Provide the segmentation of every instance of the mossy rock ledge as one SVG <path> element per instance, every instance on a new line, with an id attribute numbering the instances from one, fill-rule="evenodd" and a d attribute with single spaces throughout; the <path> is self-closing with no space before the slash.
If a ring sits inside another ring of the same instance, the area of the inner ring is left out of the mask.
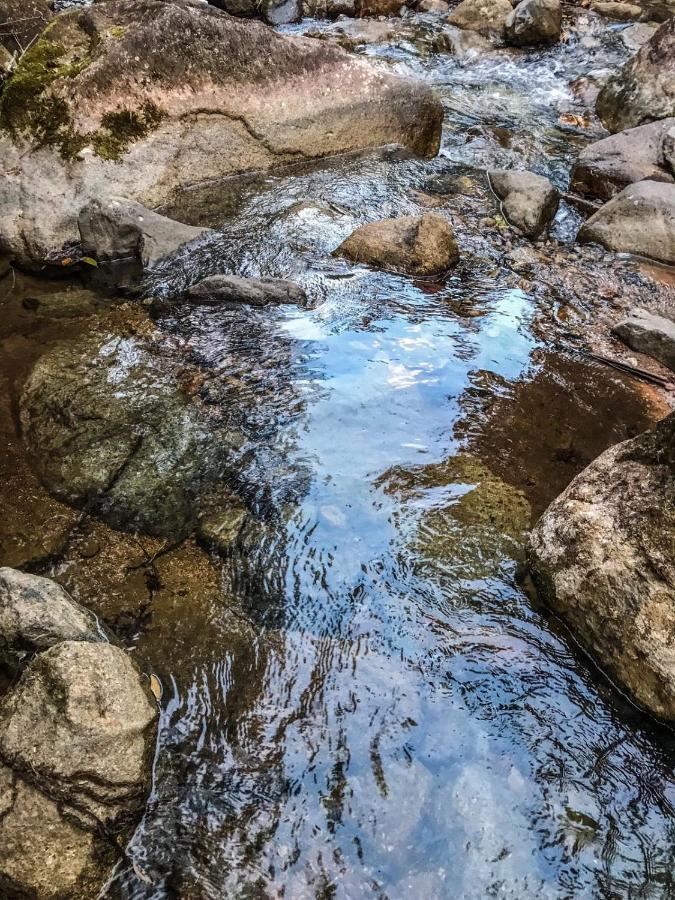
<path id="1" fill-rule="evenodd" d="M 529 550 L 532 573 L 544 599 L 562 616 L 602 668 L 627 689 L 636 701 L 660 719 L 675 722 L 675 414 L 671 414 L 652 431 L 608 449 L 586 468 L 548 508 L 532 531 Z"/>
<path id="2" fill-rule="evenodd" d="M 107 0 L 84 9 L 75 7 L 56 16 L 20 62 L 0 97 L 0 156 L 2 168 L 0 245 L 24 265 L 40 264 L 77 236 L 77 214 L 88 200 L 116 193 L 151 207 L 170 202 L 180 186 L 383 145 L 403 145 L 418 155 L 433 156 L 438 150 L 442 118 L 441 102 L 425 84 L 387 74 L 325 42 L 306 38 L 285 37 L 259 23 L 235 19 L 220 10 L 189 0 Z"/>

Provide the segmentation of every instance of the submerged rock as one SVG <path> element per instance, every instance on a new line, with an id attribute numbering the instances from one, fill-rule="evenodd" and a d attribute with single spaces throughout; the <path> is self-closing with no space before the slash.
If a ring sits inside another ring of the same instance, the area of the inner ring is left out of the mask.
<path id="1" fill-rule="evenodd" d="M 189 289 L 186 295 L 189 301 L 196 304 L 213 305 L 227 305 L 246 304 L 260 307 L 268 305 L 290 304 L 305 305 L 307 298 L 304 290 L 294 282 L 282 279 L 260 278 L 244 278 L 227 275 L 216 275 L 205 279 Z"/>
<path id="2" fill-rule="evenodd" d="M 507 170 L 492 170 L 489 174 L 491 184 L 496 194 L 503 202 L 503 210 L 509 222 L 517 227 L 529 237 L 535 239 L 542 234 L 556 215 L 559 202 L 559 193 L 547 178 L 530 172 Z"/>
<path id="3" fill-rule="evenodd" d="M 0 706 L 0 886 L 4 896 L 28 897 L 47 900 L 70 897 L 86 900 L 97 897 L 118 856 L 118 843 L 127 840 L 141 813 L 149 787 L 156 734 L 157 706 L 126 652 L 109 644 L 65 641 L 37 656 Z"/>
<path id="4" fill-rule="evenodd" d="M 23 435 L 39 477 L 50 491 L 66 503 L 87 509 L 115 527 L 180 538 L 190 530 L 195 513 L 195 505 L 202 487 L 218 476 L 244 440 L 238 432 L 217 428 L 217 424 L 188 392 L 176 374 L 181 361 L 172 357 L 169 346 L 156 347 L 147 336 L 99 332 L 71 342 L 59 344 L 38 360 L 24 386 L 20 406 Z"/>
<path id="5" fill-rule="evenodd" d="M 151 268 L 184 246 L 199 239 L 209 233 L 209 229 L 197 228 L 185 225 L 151 211 L 139 204 L 121 197 L 112 197 L 104 200 L 94 199 L 81 210 L 78 221 L 83 253 L 99 261 L 138 260 L 143 268 Z"/>
<path id="6" fill-rule="evenodd" d="M 441 274 L 458 261 L 459 253 L 452 228 L 448 222 L 438 214 L 428 213 L 418 218 L 410 216 L 370 223 L 359 228 L 334 251 L 334 255 L 342 256 L 350 260 L 405 274 L 423 276 Z"/>
<path id="7" fill-rule="evenodd" d="M 613 133 L 659 119 L 675 116 L 675 16 L 662 25 L 631 59 L 604 85 L 597 99 L 596 111 L 606 128 Z"/>
<path id="8" fill-rule="evenodd" d="M 629 185 L 643 180 L 673 182 L 673 175 L 664 164 L 663 141 L 668 130 L 675 125 L 675 119 L 671 118 L 637 127 L 607 137 L 584 148 L 576 161 L 571 178 L 571 190 L 608 200 Z"/>
<path id="9" fill-rule="evenodd" d="M 670 416 L 653 431 L 606 450 L 552 503 L 533 530 L 530 543 L 530 557 L 534 578 L 545 600 L 562 615 L 598 662 L 625 686 L 638 701 L 658 717 L 675 720 L 675 415 Z"/>
<path id="10" fill-rule="evenodd" d="M 0 245 L 25 266 L 43 264 L 77 238 L 77 219 L 81 208 L 93 199 L 117 195 L 152 208 L 170 203 L 179 189 L 195 183 L 381 145 L 398 144 L 426 157 L 438 151 L 443 114 L 440 102 L 425 84 L 383 72 L 327 43 L 283 36 L 259 23 L 236 19 L 212 7 L 185 0 L 106 0 L 84 8 L 72 8 L 56 16 L 48 32 L 25 53 L 0 97 L 3 220 L 0 227 Z"/>
<path id="11" fill-rule="evenodd" d="M 629 316 L 612 328 L 614 334 L 635 351 L 643 353 L 654 358 L 675 372 L 675 322 L 662 316 L 653 314 L 643 309 L 637 308 L 630 311 Z"/>
<path id="12" fill-rule="evenodd" d="M 595 242 L 617 252 L 627 252 L 645 256 L 669 264 L 675 264 L 675 183 L 662 183 L 655 181 L 643 181 L 627 187 L 590 217 L 581 227 L 578 238 L 581 242 Z"/>
<path id="13" fill-rule="evenodd" d="M 447 20 L 449 24 L 459 28 L 477 32 L 485 36 L 492 36 L 503 37 L 504 33 L 506 20 L 512 10 L 510 0 L 464 0 L 452 11 Z"/>
<path id="14" fill-rule="evenodd" d="M 80 641 L 99 642 L 105 639 L 96 618 L 84 608 L 75 604 L 62 587 L 50 579 L 24 573 L 14 569 L 0 567 L 0 652 L 36 652 L 45 650 L 62 641 Z"/>
<path id="15" fill-rule="evenodd" d="M 505 27 L 507 42 L 515 46 L 522 47 L 556 43 L 560 39 L 562 24 L 562 9 L 560 0 L 521 0 L 508 16 Z"/>

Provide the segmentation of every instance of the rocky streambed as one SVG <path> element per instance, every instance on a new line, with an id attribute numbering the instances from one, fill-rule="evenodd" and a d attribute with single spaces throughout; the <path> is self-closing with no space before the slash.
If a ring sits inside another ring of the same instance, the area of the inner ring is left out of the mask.
<path id="1" fill-rule="evenodd" d="M 664 9 L 598 10 L 544 3 L 540 11 L 422 5 L 420 10 L 304 8 L 315 17 L 270 27 L 188 0 L 106 0 L 59 14 L 9 75 L 0 99 L 3 128 L 1 377 L 0 668 L 0 891 L 11 897 L 205 898 L 238 897 L 670 897 L 673 891 L 672 604 L 672 422 L 653 428 L 670 410 L 673 231 L 669 222 L 669 79 L 641 80 Z M 294 20 L 288 4 L 244 9 L 229 11 Z"/>

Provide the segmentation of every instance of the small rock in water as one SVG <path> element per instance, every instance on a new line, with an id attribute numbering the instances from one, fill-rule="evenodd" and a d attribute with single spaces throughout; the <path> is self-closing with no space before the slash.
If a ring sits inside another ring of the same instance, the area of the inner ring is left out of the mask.
<path id="1" fill-rule="evenodd" d="M 637 308 L 631 310 L 628 317 L 613 327 L 612 332 L 632 349 L 650 356 L 675 371 L 675 322 L 662 316 L 653 314 L 643 309 Z"/>
<path id="2" fill-rule="evenodd" d="M 492 170 L 489 175 L 493 190 L 503 202 L 503 210 L 509 222 L 517 227 L 529 237 L 535 239 L 542 234 L 556 215 L 559 202 L 559 193 L 547 178 L 530 172 L 506 170 Z"/>
<path id="3" fill-rule="evenodd" d="M 261 278 L 244 278 L 227 275 L 217 275 L 205 279 L 188 290 L 186 297 L 191 303 L 207 305 L 229 305 L 246 304 L 258 307 L 269 305 L 290 304 L 305 305 L 307 301 L 306 293 L 300 286 L 291 281 L 281 279 Z"/>
<path id="4" fill-rule="evenodd" d="M 449 4 L 444 0 L 421 0 L 418 7 L 419 11 L 425 13 L 444 14 L 448 12 L 449 8 Z"/>
<path id="5" fill-rule="evenodd" d="M 477 32 L 488 37 L 492 36 L 503 37 L 506 20 L 512 10 L 510 0 L 464 0 L 452 11 L 447 20 L 449 24 L 459 28 Z"/>
<path id="6" fill-rule="evenodd" d="M 621 35 L 621 39 L 628 49 L 636 51 L 651 38 L 658 29 L 657 25 L 645 22 L 640 22 L 632 25 L 622 30 Z"/>
<path id="7" fill-rule="evenodd" d="M 459 59 L 471 58 L 493 49 L 493 45 L 484 37 L 476 31 L 466 30 L 453 25 L 446 25 L 442 31 L 433 38 L 432 47 L 435 52 L 451 54 Z"/>
<path id="8" fill-rule="evenodd" d="M 135 258 L 139 260 L 144 268 L 151 268 L 183 246 L 209 233 L 209 229 L 197 228 L 180 223 L 149 210 L 139 204 L 121 197 L 113 197 L 105 200 L 93 200 L 81 210 L 78 221 L 83 252 L 97 260 L 115 261 Z"/>
<path id="9" fill-rule="evenodd" d="M 562 24 L 562 8 L 559 0 L 522 0 L 513 10 L 508 17 L 506 23 L 506 36 L 507 42 L 515 46 L 522 47 L 556 43 L 560 39 Z"/>
<path id="10" fill-rule="evenodd" d="M 449 223 L 438 214 L 429 213 L 419 217 L 403 217 L 376 222 L 365 225 L 355 231 L 334 251 L 334 255 L 401 273 L 422 276 L 441 274 L 459 261 L 459 254 L 453 230 Z"/>

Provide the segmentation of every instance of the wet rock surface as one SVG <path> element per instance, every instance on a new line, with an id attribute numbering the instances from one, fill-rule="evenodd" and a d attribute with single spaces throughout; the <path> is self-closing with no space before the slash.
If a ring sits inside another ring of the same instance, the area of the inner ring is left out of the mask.
<path id="1" fill-rule="evenodd" d="M 629 62 L 610 78 L 599 94 L 596 107 L 597 113 L 605 126 L 612 132 L 617 132 L 652 121 L 675 116 L 675 82 L 672 75 L 675 64 L 675 16 L 662 25 Z"/>
<path id="2" fill-rule="evenodd" d="M 306 293 L 300 286 L 291 281 L 280 279 L 246 279 L 235 276 L 217 275 L 203 280 L 188 290 L 187 299 L 193 303 L 203 305 L 228 305 L 241 303 L 259 307 L 268 305 L 291 304 L 305 305 L 307 301 Z"/>
<path id="3" fill-rule="evenodd" d="M 597 242 L 611 250 L 638 254 L 670 264 L 675 264 L 675 184 L 652 181 L 643 181 L 627 187 L 590 217 L 580 229 L 579 240 Z"/>
<path id="4" fill-rule="evenodd" d="M 49 34 L 31 47 L 3 92 L 0 111 L 6 127 L 1 139 L 5 193 L 2 243 L 26 266 L 44 262 L 76 238 L 77 215 L 88 200 L 112 195 L 125 197 L 150 207 L 164 203 L 185 183 L 275 167 L 292 162 L 396 142 L 422 155 L 436 154 L 443 110 L 429 87 L 389 75 L 322 43 L 282 37 L 263 24 L 234 19 L 214 8 L 181 0 L 175 2 L 111 0 L 59 14 Z M 144 77 L 150 65 L 154 78 Z"/>
<path id="5" fill-rule="evenodd" d="M 139 529 L 150 534 L 184 536 L 191 528 L 196 500 L 204 483 L 217 474 L 241 445 L 241 435 L 231 431 L 216 432 L 216 423 L 176 380 L 174 362 L 152 342 L 152 335 L 100 333 L 60 345 L 37 361 L 22 391 L 21 414 L 24 438 L 40 478 L 53 494 L 68 503 L 96 513 L 118 528 Z"/>
<path id="6" fill-rule="evenodd" d="M 529 237 L 538 238 L 550 224 L 557 212 L 559 201 L 559 193 L 547 178 L 532 173 L 507 170 L 492 170 L 489 174 L 491 185 L 496 194 L 503 202 L 503 209 L 507 219 Z"/>
<path id="7" fill-rule="evenodd" d="M 358 229 L 337 248 L 334 255 L 343 256 L 350 260 L 412 275 L 428 276 L 442 273 L 459 260 L 459 253 L 452 228 L 444 218 L 436 214 L 430 213 L 417 218 L 405 217 L 367 224 Z"/>
<path id="8" fill-rule="evenodd" d="M 605 200 L 610 199 L 628 185 L 644 180 L 673 182 L 673 176 L 664 157 L 664 140 L 668 132 L 675 124 L 675 119 L 669 118 L 621 132 L 589 145 L 580 153 L 571 175 L 571 189 Z"/>
<path id="9" fill-rule="evenodd" d="M 671 415 L 652 432 L 609 449 L 580 474 L 544 514 L 531 534 L 531 560 L 535 576 L 545 599 L 565 618 L 600 665 L 607 668 L 641 704 L 662 719 L 675 719 L 675 663 L 672 607 L 675 602 L 675 560 L 673 554 L 673 503 L 675 484 L 673 461 L 675 418 Z"/>

